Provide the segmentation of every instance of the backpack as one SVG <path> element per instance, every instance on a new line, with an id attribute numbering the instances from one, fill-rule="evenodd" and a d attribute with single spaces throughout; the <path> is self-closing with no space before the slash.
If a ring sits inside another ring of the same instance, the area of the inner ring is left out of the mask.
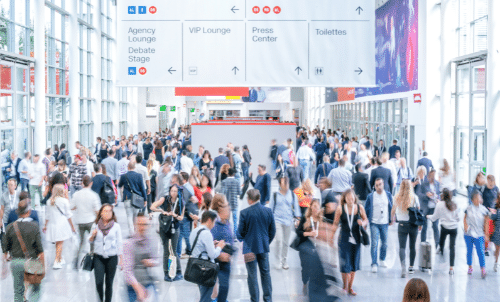
<path id="1" fill-rule="evenodd" d="M 102 204 L 114 204 L 115 198 L 115 193 L 113 188 L 112 185 L 110 185 L 108 181 L 107 181 L 109 177 L 104 181 L 103 188 L 102 186 L 101 191 L 99 194 L 100 199 Z"/>
<path id="2" fill-rule="evenodd" d="M 70 155 L 68 151 L 66 150 L 64 150 L 59 157 L 60 159 L 64 159 L 66 163 L 67 167 L 68 166 L 72 164 L 72 160 Z"/>

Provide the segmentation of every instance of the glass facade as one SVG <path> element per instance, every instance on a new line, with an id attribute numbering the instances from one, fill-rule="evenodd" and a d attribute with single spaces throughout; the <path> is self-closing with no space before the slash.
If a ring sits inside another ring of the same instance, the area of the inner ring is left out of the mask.
<path id="1" fill-rule="evenodd" d="M 251 117 L 268 120 L 279 120 L 280 118 L 280 110 L 249 110 L 249 116 Z"/>
<path id="2" fill-rule="evenodd" d="M 396 99 L 394 100 L 364 102 L 342 103 L 333 105 L 333 128 L 338 129 L 345 130 L 348 137 L 358 137 L 358 141 L 363 135 L 367 135 L 373 140 L 375 144 L 380 140 L 384 141 L 386 146 L 392 145 L 392 142 L 395 138 L 402 150 L 402 156 L 406 157 L 408 153 L 408 99 Z"/>
<path id="3" fill-rule="evenodd" d="M 456 31 L 458 39 L 458 56 L 465 55 L 487 49 L 487 38 L 488 4 L 488 0 L 455 0 L 455 5 L 458 9 L 458 25 Z"/>

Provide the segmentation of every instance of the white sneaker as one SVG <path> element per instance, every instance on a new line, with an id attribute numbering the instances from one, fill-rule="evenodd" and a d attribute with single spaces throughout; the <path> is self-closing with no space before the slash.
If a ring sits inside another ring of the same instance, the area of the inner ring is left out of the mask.
<path id="1" fill-rule="evenodd" d="M 372 265 L 372 273 L 377 273 L 378 270 L 378 266 L 376 265 Z"/>
<path id="2" fill-rule="evenodd" d="M 494 271 L 497 272 L 498 272 L 498 269 L 499 265 L 500 264 L 496 263 L 494 265 Z"/>
<path id="3" fill-rule="evenodd" d="M 387 268 L 387 265 L 385 261 L 381 260 L 379 265 L 381 266 L 379 267 Z"/>
<path id="4" fill-rule="evenodd" d="M 67 262 L 63 259 L 65 258 L 61 258 L 60 265 L 61 263 L 61 266 L 65 265 L 66 263 Z"/>
<path id="5" fill-rule="evenodd" d="M 60 262 L 54 262 L 53 268 L 54 270 L 61 269 L 62 269 L 62 266 Z"/>

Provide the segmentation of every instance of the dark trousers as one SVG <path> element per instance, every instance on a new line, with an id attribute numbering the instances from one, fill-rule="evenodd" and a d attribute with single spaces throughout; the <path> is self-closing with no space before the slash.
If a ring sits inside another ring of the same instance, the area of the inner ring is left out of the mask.
<path id="1" fill-rule="evenodd" d="M 418 233 L 418 226 L 413 225 L 408 222 L 398 222 L 398 229 L 399 249 L 400 247 L 399 254 L 401 263 L 404 264 L 405 262 L 406 250 L 406 246 L 407 238 L 409 237 L 410 261 L 410 266 L 414 266 L 415 259 L 416 255 L 416 250 L 415 246 Z"/>
<path id="2" fill-rule="evenodd" d="M 97 291 L 100 301 L 105 302 L 111 302 L 112 298 L 113 288 L 113 282 L 115 275 L 118 263 L 118 256 L 110 256 L 109 258 L 105 258 L 98 254 L 94 254 L 94 271 L 96 287 Z M 105 284 L 105 290 L 103 289 Z"/>
<path id="3" fill-rule="evenodd" d="M 249 177 L 249 167 L 247 166 L 243 166 L 242 164 L 242 171 L 244 179 L 245 182 Z"/>
<path id="4" fill-rule="evenodd" d="M 219 271 L 218 275 L 219 289 L 217 298 L 217 302 L 226 302 L 227 300 L 229 288 L 229 281 L 231 269 L 231 265 L 230 263 L 220 262 L 219 265 Z"/>
<path id="5" fill-rule="evenodd" d="M 178 256 L 181 256 L 182 250 L 182 239 L 184 239 L 185 240 L 186 248 L 185 247 L 186 254 L 190 255 L 191 253 L 191 247 L 189 239 L 191 232 L 191 221 L 186 217 L 180 222 L 179 226 L 180 236 L 178 239 L 178 242 L 176 248 L 173 252 L 177 252 Z"/>
<path id="6" fill-rule="evenodd" d="M 263 253 L 261 254 L 255 254 L 256 258 L 254 261 L 246 263 L 246 265 L 248 276 L 247 281 L 250 294 L 251 298 L 251 302 L 258 302 L 260 294 L 259 291 L 259 285 L 257 275 L 257 265 L 260 272 L 261 281 L 263 292 L 263 302 L 272 302 L 272 285 L 270 273 L 269 257 L 269 253 Z"/>
<path id="7" fill-rule="evenodd" d="M 308 281 L 309 281 L 308 264 L 307 259 L 308 261 L 307 254 L 308 250 L 304 248 L 300 248 L 299 251 L 299 256 L 301 267 L 301 273 L 302 281 L 303 285 L 307 285 Z M 300 245 L 302 246 L 304 243 Z"/>
<path id="8" fill-rule="evenodd" d="M 441 254 L 443 254 L 445 241 L 447 236 L 450 235 L 450 241 L 449 245 L 450 251 L 450 267 L 454 267 L 455 257 L 455 244 L 458 231 L 457 229 L 448 229 L 442 226 L 441 227 L 441 233 L 439 242 L 440 250 Z"/>
<path id="9" fill-rule="evenodd" d="M 163 269 L 166 277 L 167 275 L 168 277 L 168 259 L 170 255 L 169 251 L 169 247 L 168 245 L 170 240 L 172 245 L 172 249 L 174 253 L 177 258 L 177 263 L 176 274 L 178 275 L 182 275 L 180 260 L 180 258 L 175 251 L 176 251 L 178 241 L 180 233 L 179 229 L 177 229 L 173 235 L 169 236 L 162 232 L 160 232 L 160 237 L 162 241 L 163 247 Z"/>
<path id="10" fill-rule="evenodd" d="M 339 301 L 339 298 L 334 296 L 329 296 L 327 292 L 328 284 L 323 265 L 315 246 L 309 239 L 299 246 L 299 253 L 301 261 L 303 279 L 304 277 L 304 270 L 309 281 L 308 288 L 309 301 L 322 301 L 326 302 L 335 301 Z"/>
<path id="11" fill-rule="evenodd" d="M 435 220 L 437 221 L 432 222 L 432 226 L 434 235 L 435 245 L 437 247 L 439 242 L 438 241 L 440 237 L 439 236 L 439 220 Z M 428 221 L 427 219 L 422 228 L 421 235 L 421 242 L 426 242 L 428 223 L 429 219 Z M 434 208 L 430 208 L 426 211 L 425 216 L 433 214 L 435 209 Z"/>

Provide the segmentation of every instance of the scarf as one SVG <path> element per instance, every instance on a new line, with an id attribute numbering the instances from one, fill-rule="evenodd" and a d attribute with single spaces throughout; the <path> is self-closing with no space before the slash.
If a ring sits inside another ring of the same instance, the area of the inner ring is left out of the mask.
<path id="1" fill-rule="evenodd" d="M 99 231 L 100 229 L 103 234 L 103 236 L 107 236 L 107 235 L 112 227 L 114 226 L 114 220 L 110 220 L 110 222 L 105 226 L 103 221 L 101 217 L 98 222 L 98 225 Z"/>

